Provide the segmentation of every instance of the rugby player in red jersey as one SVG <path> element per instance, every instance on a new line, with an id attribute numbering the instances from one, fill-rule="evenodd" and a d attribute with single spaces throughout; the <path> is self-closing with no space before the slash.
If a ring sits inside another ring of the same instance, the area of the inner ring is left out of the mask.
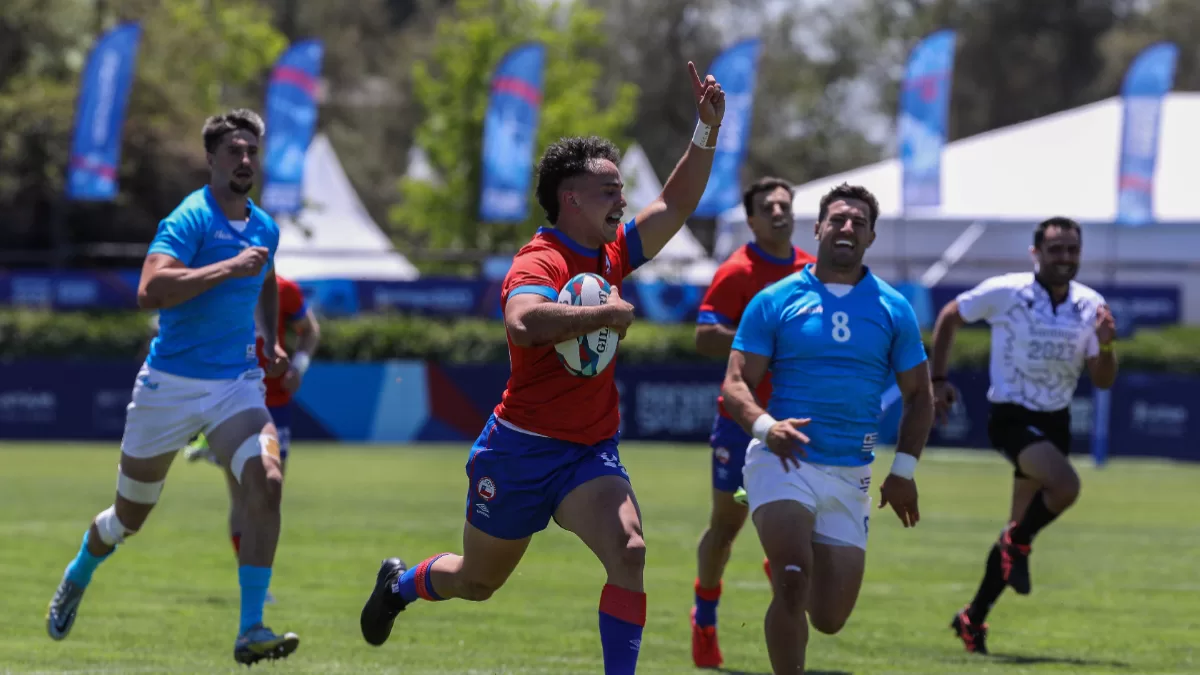
<path id="1" fill-rule="evenodd" d="M 733 252 L 717 270 L 700 307 L 696 330 L 696 350 L 703 355 L 727 359 L 743 312 L 750 301 L 760 290 L 815 261 L 814 257 L 793 245 L 792 185 L 779 178 L 764 177 L 749 186 L 743 193 L 743 203 L 754 240 Z M 726 411 L 722 399 L 718 397 L 718 411 L 710 437 L 712 450 L 712 507 L 709 526 L 703 534 L 698 547 L 698 574 L 694 583 L 695 603 L 691 613 L 693 662 L 698 667 L 717 668 L 723 663 L 716 632 L 717 608 L 722 588 L 722 575 L 731 553 L 733 542 L 745 522 L 748 510 L 744 503 L 735 500 L 735 494 L 742 485 L 742 472 L 746 450 L 751 438 Z M 757 401 L 769 401 L 771 388 L 768 372 L 756 392 Z"/>
<path id="2" fill-rule="evenodd" d="M 409 570 L 399 558 L 385 559 L 360 617 L 365 641 L 378 646 L 388 640 L 396 615 L 416 600 L 486 600 L 505 583 L 525 552 L 533 534 L 545 529 L 552 517 L 559 526 L 576 534 L 596 555 L 608 574 L 599 600 L 599 630 L 606 675 L 634 674 L 647 610 L 643 579 L 645 552 L 638 504 L 618 452 L 618 395 L 611 366 L 593 378 L 575 377 L 559 363 L 554 345 L 608 326 L 623 335 L 633 320 L 633 307 L 619 297 L 622 279 L 655 254 L 679 231 L 696 207 L 708 182 L 725 101 L 721 87 L 711 75 L 701 80 L 693 64 L 688 64 L 699 119 L 692 141 L 657 199 L 628 223 L 620 222 L 626 205 L 617 149 L 608 141 L 596 137 L 563 139 L 548 147 L 538 165 L 537 198 L 552 226 L 543 228 L 517 254 L 501 289 L 512 371 L 504 396 L 473 446 L 466 467 L 469 483 L 463 554 L 436 554 Z M 599 273 L 613 286 L 606 303 L 599 306 L 575 306 L 556 303 L 559 291 L 576 273 Z"/>

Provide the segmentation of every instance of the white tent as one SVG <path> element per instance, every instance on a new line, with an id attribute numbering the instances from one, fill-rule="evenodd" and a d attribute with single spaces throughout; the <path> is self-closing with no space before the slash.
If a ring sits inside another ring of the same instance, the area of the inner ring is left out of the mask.
<path id="1" fill-rule="evenodd" d="M 328 138 L 320 133 L 312 141 L 306 155 L 302 193 L 304 205 L 297 218 L 279 218 L 281 237 L 275 263 L 280 274 L 295 280 L 342 279 L 412 280 L 419 276 L 415 267 L 401 254 L 394 249 L 389 239 L 366 211 L 348 178 Z"/>
<path id="2" fill-rule="evenodd" d="M 654 258 L 641 267 L 635 274 L 634 278 L 648 281 L 660 278 L 676 279 L 692 283 L 708 284 L 718 264 L 710 258 L 703 246 L 685 224 Z M 624 153 L 620 168 L 626 186 L 625 196 L 627 202 L 626 215 L 633 216 L 660 196 L 663 187 L 643 149 L 636 142 Z"/>
<path id="3" fill-rule="evenodd" d="M 942 157 L 942 207 L 917 210 L 905 214 L 909 220 L 970 222 L 976 220 L 1034 223 L 1056 213 L 1090 223 L 1110 223 L 1116 218 L 1117 180 L 1123 114 L 1122 99 L 1114 97 L 1096 103 L 949 143 Z M 1172 93 L 1165 99 L 1160 120 L 1158 160 L 1153 198 L 1158 223 L 1200 223 L 1200 201 L 1195 198 L 1200 172 L 1196 162 L 1200 155 L 1200 93 Z M 883 219 L 895 219 L 901 217 L 901 167 L 895 158 L 805 184 L 797 188 L 793 207 L 799 221 L 806 224 L 815 217 L 821 195 L 842 182 L 865 185 L 878 196 Z M 747 239 L 744 210 L 740 206 L 720 216 L 716 255 L 721 259 Z M 797 243 L 811 245 L 811 232 L 805 227 L 797 227 Z"/>

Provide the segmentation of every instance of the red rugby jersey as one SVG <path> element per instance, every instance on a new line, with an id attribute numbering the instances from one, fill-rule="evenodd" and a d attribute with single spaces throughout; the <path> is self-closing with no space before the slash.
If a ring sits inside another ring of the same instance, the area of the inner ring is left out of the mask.
<path id="1" fill-rule="evenodd" d="M 767 253 L 755 243 L 751 242 L 733 252 L 728 259 L 719 266 L 700 306 L 697 320 L 698 324 L 719 324 L 736 328 L 748 303 L 763 288 L 803 268 L 808 263 L 815 262 L 815 258 L 799 248 L 794 248 L 791 259 L 778 258 Z M 770 375 L 769 371 L 760 383 L 756 395 L 760 404 L 766 407 L 771 392 Z M 718 410 L 721 416 L 730 417 L 723 404 L 723 397 L 718 397 Z"/>
<path id="2" fill-rule="evenodd" d="M 560 363 L 553 345 L 526 348 L 515 345 L 508 339 L 511 373 L 501 401 L 494 410 L 496 416 L 524 430 L 561 440 L 592 445 L 616 435 L 619 428 L 618 395 L 614 377 L 615 362 L 595 377 L 575 377 Z M 597 249 L 590 249 L 574 241 L 555 228 L 542 227 L 516 255 L 502 285 L 502 310 L 513 295 L 533 293 L 557 302 L 559 292 L 574 275 L 586 272 L 599 274 L 620 291 L 621 281 L 646 261 L 634 220 L 619 227 L 616 241 Z"/>
<path id="3" fill-rule="evenodd" d="M 277 281 L 279 301 L 279 321 L 277 337 L 282 345 L 288 327 L 294 322 L 301 319 L 306 315 L 308 308 L 301 289 L 295 282 L 277 275 Z M 283 389 L 282 376 L 263 380 L 266 386 L 266 404 L 270 407 L 283 406 L 291 400 L 292 394 Z M 256 337 L 256 350 L 260 367 L 266 369 L 267 361 L 264 351 L 265 342 L 261 334 Z"/>

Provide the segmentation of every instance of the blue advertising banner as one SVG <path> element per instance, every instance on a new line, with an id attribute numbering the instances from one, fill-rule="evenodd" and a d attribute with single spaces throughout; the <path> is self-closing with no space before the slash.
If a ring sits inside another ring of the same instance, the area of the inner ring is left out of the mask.
<path id="1" fill-rule="evenodd" d="M 293 439 L 388 443 L 432 441 L 470 442 L 479 433 L 503 391 L 510 370 L 507 363 L 444 365 L 414 361 L 327 364 L 318 361 L 310 368 L 293 407 Z M 119 440 L 138 365 L 135 361 L 114 362 L 30 360 L 0 364 L 0 439 L 87 440 Z M 622 439 L 706 444 L 724 369 L 720 363 L 635 364 L 616 364 L 615 377 L 621 395 Z M 1200 462 L 1200 448 L 1193 441 L 1200 432 L 1200 376 L 1126 372 L 1119 377 L 1111 397 L 1109 440 L 1113 456 L 1150 456 Z M 991 448 L 987 436 L 987 373 L 982 371 L 952 371 L 949 378 L 963 396 L 947 424 L 932 430 L 929 453 L 938 447 Z M 1074 452 L 1088 448 L 1096 414 L 1091 387 L 1082 380 L 1071 407 Z M 892 406 L 881 422 L 880 443 L 894 442 L 899 405 Z"/>
<path id="2" fill-rule="evenodd" d="M 139 23 L 125 23 L 114 28 L 99 38 L 89 57 L 81 78 L 65 190 L 68 199 L 83 201 L 111 201 L 117 196 L 122 133 L 129 96 L 134 79 L 141 29 Z"/>
<path id="3" fill-rule="evenodd" d="M 941 204 L 941 156 L 947 138 L 949 109 L 956 40 L 956 33 L 951 30 L 941 30 L 928 36 L 915 45 L 910 54 L 901 88 L 898 119 L 899 155 L 902 167 L 902 199 L 904 207 L 933 207 Z"/>
<path id="4" fill-rule="evenodd" d="M 324 316 L 346 316 L 364 312 L 392 311 L 440 317 L 467 316 L 500 318 L 499 280 L 428 277 L 410 281 L 324 280 L 298 282 L 311 305 Z M 140 275 L 138 270 L 100 271 L 0 271 L 0 306 L 35 307 L 60 311 L 106 309 L 136 309 L 136 293 Z M 1093 287 L 1105 297 L 1113 311 L 1121 335 L 1130 335 L 1135 328 L 1174 325 L 1181 322 L 1181 290 L 1174 286 L 1098 286 Z M 621 294 L 637 308 L 638 316 L 659 323 L 695 322 L 705 286 L 632 280 L 624 282 Z M 969 285 L 941 285 L 931 288 L 931 306 L 934 313 Z"/>
<path id="5" fill-rule="evenodd" d="M 484 124 L 482 157 L 483 169 L 479 209 L 479 219 L 484 222 L 523 222 L 528 216 L 528 199 L 533 179 L 536 144 L 543 85 L 545 50 L 542 44 L 532 43 L 516 47 L 506 54 L 495 69 Z"/>
<path id="6" fill-rule="evenodd" d="M 59 311 L 79 311 L 99 309 L 116 310 L 137 308 L 136 297 L 140 274 L 138 270 L 102 271 L 71 270 L 67 271 L 0 271 L 0 306 L 8 306 L 43 309 Z"/>
<path id="7" fill-rule="evenodd" d="M 734 44 L 716 57 L 709 71 L 721 85 L 726 97 L 726 109 L 719 133 L 710 176 L 706 189 L 694 213 L 696 217 L 712 218 L 742 203 L 740 172 L 750 138 L 753 105 L 761 40 L 752 38 Z"/>
<path id="8" fill-rule="evenodd" d="M 261 206 L 272 215 L 295 215 L 301 210 L 305 157 L 315 129 L 318 113 L 316 94 L 323 61 L 323 42 L 314 39 L 299 42 L 289 47 L 278 59 L 272 71 L 267 89 L 265 115 L 266 132 L 263 168 L 265 177 L 261 199 Z"/>
<path id="9" fill-rule="evenodd" d="M 1178 49 L 1173 43 L 1162 42 L 1147 47 L 1133 61 L 1126 73 L 1121 92 L 1123 103 L 1123 117 L 1118 184 L 1117 224 L 1137 227 L 1154 222 L 1153 192 L 1159 141 L 1158 135 L 1162 100 L 1173 86 Z"/>

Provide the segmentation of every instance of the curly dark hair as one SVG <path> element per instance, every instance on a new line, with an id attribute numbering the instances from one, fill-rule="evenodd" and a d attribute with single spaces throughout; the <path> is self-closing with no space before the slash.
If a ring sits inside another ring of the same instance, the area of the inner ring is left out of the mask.
<path id="1" fill-rule="evenodd" d="M 1080 239 L 1082 242 L 1082 231 L 1079 223 L 1071 218 L 1060 216 L 1056 216 L 1047 219 L 1039 223 L 1035 226 L 1033 237 L 1033 243 L 1036 249 L 1041 247 L 1045 237 L 1046 230 L 1052 227 L 1059 227 L 1066 231 L 1073 230 L 1079 233 Z"/>
<path id="2" fill-rule="evenodd" d="M 251 109 L 235 109 L 223 114 L 209 117 L 205 122 L 202 132 L 203 139 L 206 152 L 213 153 L 219 147 L 221 140 L 226 134 L 240 129 L 253 133 L 260 141 L 265 133 L 265 123 L 259 115 Z"/>
<path id="3" fill-rule="evenodd" d="M 774 177 L 762 177 L 747 187 L 743 193 L 743 205 L 747 216 L 753 215 L 753 200 L 756 195 L 762 193 L 769 193 L 779 188 L 783 188 L 787 189 L 789 193 L 793 193 L 794 189 L 792 185 L 787 181 L 783 179 Z"/>
<path id="4" fill-rule="evenodd" d="M 536 191 L 538 201 L 551 224 L 556 224 L 559 216 L 558 191 L 563 181 L 590 172 L 589 162 L 600 159 L 608 160 L 617 165 L 620 161 L 620 153 L 614 144 L 603 138 L 593 136 L 563 138 L 547 147 L 538 165 L 538 181 Z"/>
<path id="5" fill-rule="evenodd" d="M 863 202 L 868 205 L 871 230 L 873 230 L 879 215 L 879 205 L 877 199 L 869 190 L 862 186 L 842 183 L 825 194 L 820 201 L 818 221 L 822 222 L 826 217 L 829 205 L 836 201 L 852 199 Z"/>

